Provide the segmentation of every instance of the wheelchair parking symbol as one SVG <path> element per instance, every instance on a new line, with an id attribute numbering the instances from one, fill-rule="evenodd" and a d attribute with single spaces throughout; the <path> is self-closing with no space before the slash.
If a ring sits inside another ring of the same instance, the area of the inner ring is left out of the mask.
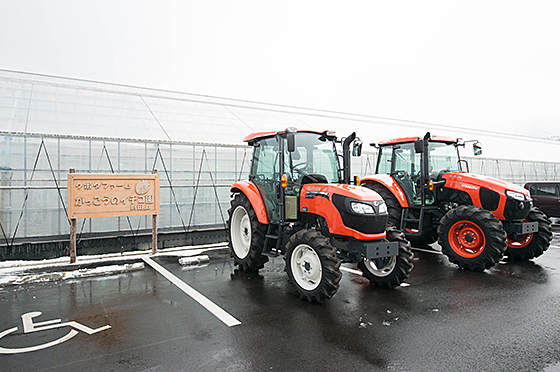
<path id="1" fill-rule="evenodd" d="M 61 343 L 70 339 L 75 336 L 81 331 L 90 335 L 111 328 L 109 324 L 96 329 L 92 329 L 84 325 L 74 321 L 72 321 L 61 323 L 61 319 L 56 319 L 34 323 L 32 319 L 41 316 L 42 312 L 37 311 L 35 312 L 30 312 L 22 315 L 23 332 L 24 334 L 59 328 L 68 326 L 72 328 L 67 334 L 56 340 L 40 345 L 22 348 L 8 348 L 0 347 L 0 354 L 11 354 L 29 352 L 44 349 Z M 13 332 L 17 331 L 18 327 L 14 327 L 0 333 L 0 339 Z"/>

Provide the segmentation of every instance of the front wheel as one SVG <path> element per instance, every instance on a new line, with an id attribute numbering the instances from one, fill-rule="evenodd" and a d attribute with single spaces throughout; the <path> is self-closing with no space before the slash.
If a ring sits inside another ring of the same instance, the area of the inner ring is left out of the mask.
<path id="1" fill-rule="evenodd" d="M 398 241 L 399 245 L 398 255 L 390 257 L 378 259 L 365 259 L 358 263 L 358 267 L 362 272 L 364 277 L 368 279 L 373 285 L 385 288 L 393 288 L 399 286 L 402 282 L 408 278 L 413 266 L 412 262 L 413 258 L 413 254 L 410 248 L 410 244 L 405 238 L 403 233 L 392 226 L 387 226 L 387 240 L 390 242 Z"/>
<path id="2" fill-rule="evenodd" d="M 449 211 L 442 219 L 438 229 L 439 243 L 442 248 L 442 253 L 446 255 L 452 263 L 458 264 L 459 268 L 476 271 L 482 271 L 491 267 L 498 263 L 502 258 L 506 249 L 506 234 L 500 221 L 495 218 L 489 211 L 472 205 L 467 206 L 463 205 Z"/>
<path id="3" fill-rule="evenodd" d="M 543 254 L 549 247 L 553 237 L 551 223 L 550 219 L 542 212 L 536 208 L 532 208 L 529 213 L 526 219 L 526 222 L 538 222 L 538 231 L 534 233 L 524 234 L 509 234 L 507 238 L 507 247 L 506 254 L 510 259 L 517 260 L 527 260 L 535 258 Z"/>
<path id="4" fill-rule="evenodd" d="M 307 229 L 301 230 L 291 236 L 286 246 L 287 253 L 285 255 L 286 267 L 289 282 L 295 287 L 296 292 L 301 299 L 311 302 L 317 302 L 321 303 L 325 300 L 329 299 L 336 293 L 339 288 L 339 283 L 342 276 L 340 270 L 341 261 L 336 256 L 336 249 L 331 245 L 329 240 L 316 230 Z"/>
<path id="5" fill-rule="evenodd" d="M 231 203 L 231 207 L 228 212 L 229 217 L 228 221 L 229 245 L 231 254 L 234 259 L 234 264 L 239 266 L 240 271 L 257 271 L 263 267 L 268 260 L 268 257 L 262 255 L 266 226 L 259 222 L 251 204 L 245 195 L 241 193 L 236 195 Z"/>

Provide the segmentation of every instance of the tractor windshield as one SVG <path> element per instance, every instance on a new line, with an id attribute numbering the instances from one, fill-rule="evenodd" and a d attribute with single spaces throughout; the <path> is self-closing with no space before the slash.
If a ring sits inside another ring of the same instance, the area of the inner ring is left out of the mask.
<path id="1" fill-rule="evenodd" d="M 290 174 L 291 178 L 298 184 L 306 175 L 320 175 L 325 176 L 326 180 L 321 177 L 320 181 L 330 183 L 339 183 L 339 174 L 338 170 L 339 166 L 334 142 L 317 133 L 300 132 L 295 135 L 295 151 L 291 153 L 287 153 L 285 157 L 285 171 Z"/>
<path id="2" fill-rule="evenodd" d="M 441 172 L 460 171 L 460 166 L 457 148 L 453 144 L 440 142 L 430 142 L 429 147 L 430 152 L 429 156 L 430 172 L 431 175 L 438 174 Z"/>

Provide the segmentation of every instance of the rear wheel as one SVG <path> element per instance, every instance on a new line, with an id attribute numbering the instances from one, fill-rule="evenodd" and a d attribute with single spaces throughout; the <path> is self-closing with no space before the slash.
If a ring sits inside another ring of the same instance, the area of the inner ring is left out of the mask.
<path id="1" fill-rule="evenodd" d="M 340 266 L 341 262 L 336 256 L 336 250 L 330 243 L 329 239 L 325 238 L 322 234 L 314 230 L 307 229 L 301 230 L 291 236 L 286 246 L 287 253 L 285 255 L 286 267 L 289 282 L 295 287 L 297 293 L 301 299 L 311 302 L 317 302 L 321 303 L 325 300 L 329 299 L 337 292 L 341 278 Z"/>
<path id="2" fill-rule="evenodd" d="M 446 255 L 452 263 L 458 264 L 459 268 L 476 271 L 482 271 L 491 267 L 501 260 L 506 249 L 506 235 L 499 220 L 486 210 L 475 206 L 459 206 L 445 214 L 438 229 L 439 243 L 442 248 L 442 253 Z"/>
<path id="3" fill-rule="evenodd" d="M 236 195 L 231 203 L 231 207 L 228 212 L 229 217 L 228 221 L 229 243 L 230 251 L 235 263 L 241 271 L 257 271 L 262 268 L 269 258 L 262 255 L 262 251 L 264 244 L 264 238 L 267 227 L 263 224 L 259 223 L 253 208 L 245 195 L 241 193 Z"/>
<path id="4" fill-rule="evenodd" d="M 358 268 L 363 272 L 363 276 L 367 278 L 371 284 L 385 288 L 393 288 L 399 285 L 408 278 L 413 266 L 412 262 L 413 258 L 413 254 L 410 248 L 410 244 L 405 238 L 403 233 L 392 226 L 387 226 L 387 240 L 390 242 L 398 241 L 399 245 L 399 252 L 397 256 L 379 259 L 365 259 L 358 263 Z"/>
<path id="5" fill-rule="evenodd" d="M 538 232 L 527 234 L 509 234 L 507 237 L 507 247 L 506 254 L 510 259 L 517 260 L 528 260 L 540 256 L 548 249 L 553 236 L 552 232 L 550 219 L 542 212 L 536 208 L 532 208 L 527 217 L 525 222 L 538 222 Z"/>

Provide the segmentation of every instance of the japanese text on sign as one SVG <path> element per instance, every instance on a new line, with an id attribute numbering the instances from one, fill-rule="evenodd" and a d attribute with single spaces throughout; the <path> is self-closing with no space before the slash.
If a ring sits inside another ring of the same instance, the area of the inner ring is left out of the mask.
<path id="1" fill-rule="evenodd" d="M 139 175 L 111 175 L 83 174 L 69 173 L 68 178 L 68 194 L 69 218 L 84 218 L 141 215 L 154 215 L 159 214 L 159 175 L 155 174 Z"/>

